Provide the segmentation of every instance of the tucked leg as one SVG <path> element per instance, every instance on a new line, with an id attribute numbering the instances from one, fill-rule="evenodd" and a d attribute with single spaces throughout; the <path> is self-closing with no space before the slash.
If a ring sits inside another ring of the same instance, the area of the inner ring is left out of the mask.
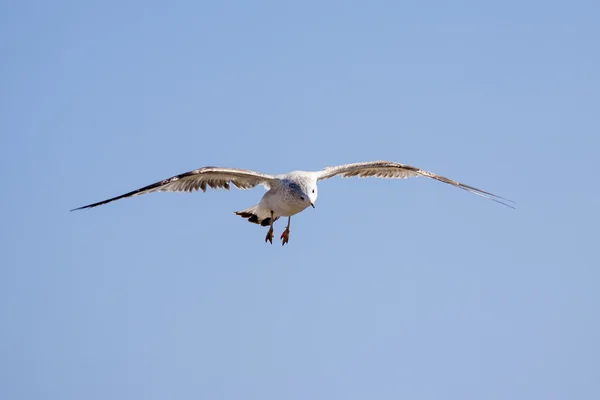
<path id="1" fill-rule="evenodd" d="M 291 217 L 288 217 L 288 222 L 286 228 L 282 234 L 281 236 L 282 242 L 282 246 L 289 242 L 290 226 L 291 221 Z"/>
<path id="2" fill-rule="evenodd" d="M 271 216 L 270 227 L 268 232 L 265 238 L 265 242 L 269 241 L 272 245 L 273 238 L 273 234 L 274 230 L 273 226 L 274 222 L 274 213 L 272 209 L 271 212 Z"/>

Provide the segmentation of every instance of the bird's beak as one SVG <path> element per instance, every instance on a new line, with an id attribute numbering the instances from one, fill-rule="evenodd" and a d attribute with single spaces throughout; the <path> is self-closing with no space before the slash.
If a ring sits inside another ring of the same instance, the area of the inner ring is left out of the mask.
<path id="1" fill-rule="evenodd" d="M 313 202 L 311 202 L 310 205 L 314 208 L 316 208 Z"/>

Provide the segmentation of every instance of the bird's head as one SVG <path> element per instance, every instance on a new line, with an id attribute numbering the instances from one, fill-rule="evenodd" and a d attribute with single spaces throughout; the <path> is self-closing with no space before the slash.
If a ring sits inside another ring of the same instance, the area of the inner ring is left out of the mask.
<path id="1" fill-rule="evenodd" d="M 318 194 L 317 184 L 311 180 L 301 180 L 296 182 L 291 183 L 290 186 L 295 197 L 299 202 L 304 203 L 306 207 L 311 206 L 315 209 L 315 204 Z"/>

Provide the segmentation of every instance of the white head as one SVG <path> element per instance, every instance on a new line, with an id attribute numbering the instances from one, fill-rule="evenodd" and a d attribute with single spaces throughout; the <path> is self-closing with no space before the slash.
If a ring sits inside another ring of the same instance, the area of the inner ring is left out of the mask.
<path id="1" fill-rule="evenodd" d="M 314 208 L 316 206 L 314 204 L 316 200 L 318 195 L 318 191 L 316 179 L 313 179 L 312 177 L 304 175 L 297 175 L 292 177 L 291 177 L 289 185 L 292 191 L 292 194 L 297 201 L 304 204 L 306 207 L 311 206 Z"/>

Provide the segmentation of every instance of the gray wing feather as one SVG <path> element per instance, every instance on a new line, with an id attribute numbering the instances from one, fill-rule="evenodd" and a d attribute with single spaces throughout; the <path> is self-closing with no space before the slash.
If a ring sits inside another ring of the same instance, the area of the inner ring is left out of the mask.
<path id="1" fill-rule="evenodd" d="M 207 187 L 215 189 L 221 188 L 229 190 L 231 184 L 240 189 L 249 189 L 261 184 L 268 188 L 278 179 L 274 176 L 243 169 L 214 167 L 211 166 L 198 169 L 174 176 L 119 196 L 70 210 L 71 211 L 94 207 L 124 198 L 155 192 L 163 191 L 170 192 L 190 192 L 199 190 L 206 191 Z"/>
<path id="2" fill-rule="evenodd" d="M 374 177 L 392 179 L 403 179 L 411 177 L 421 176 L 428 177 L 453 186 L 504 205 L 511 208 L 516 208 L 508 203 L 515 203 L 512 201 L 491 193 L 427 171 L 409 165 L 387 161 L 375 161 L 371 162 L 354 163 L 325 168 L 324 170 L 318 172 L 318 180 L 328 179 L 338 175 L 345 177 Z"/>

